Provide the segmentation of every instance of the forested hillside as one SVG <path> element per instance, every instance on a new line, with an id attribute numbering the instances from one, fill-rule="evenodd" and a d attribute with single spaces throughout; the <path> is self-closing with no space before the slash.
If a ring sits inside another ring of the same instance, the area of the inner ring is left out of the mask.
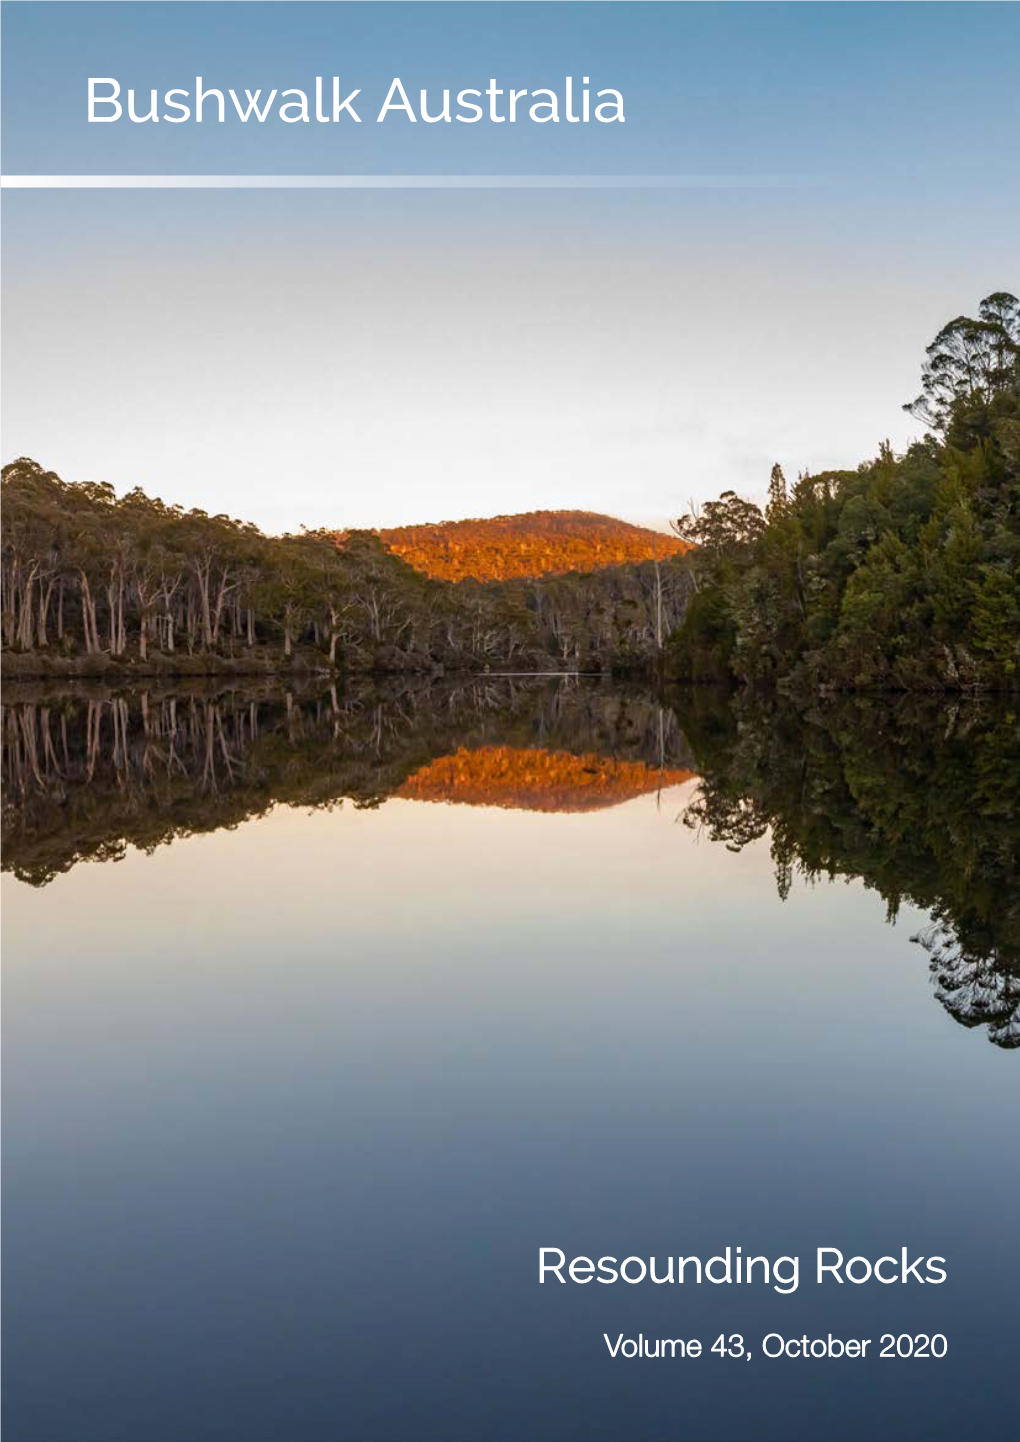
<path id="1" fill-rule="evenodd" d="M 684 553 L 689 547 L 681 538 L 633 525 L 609 516 L 574 510 L 553 510 L 386 529 L 377 533 L 389 549 L 413 566 L 431 576 L 449 580 L 475 579 L 484 581 L 583 572 L 614 565 L 657 560 Z"/>
<path id="2" fill-rule="evenodd" d="M 678 555 L 570 575 L 524 580 L 453 583 L 430 578 L 395 555 L 371 532 L 313 532 L 271 538 L 239 520 L 168 506 L 136 489 L 119 499 L 109 485 L 69 485 L 31 460 L 20 459 L 3 470 L 2 635 L 7 675 L 98 675 L 110 670 L 182 674 L 295 668 L 387 671 L 453 669 L 652 669 L 665 637 L 681 618 L 692 583 L 685 563 Z"/>
<path id="3" fill-rule="evenodd" d="M 681 679 L 721 679 L 805 689 L 1014 689 L 1020 680 L 1020 305 L 1014 295 L 1001 291 L 983 300 L 976 318 L 961 316 L 946 324 L 928 348 L 920 396 L 905 407 L 930 429 L 900 457 L 887 448 L 856 470 L 805 474 L 789 487 L 779 467 L 773 469 L 768 506 L 763 510 L 730 492 L 677 522 L 678 534 L 699 547 L 692 558 L 697 593 L 669 647 L 668 671 Z"/>
<path id="4" fill-rule="evenodd" d="M 958 317 L 944 327 L 928 349 L 920 396 L 907 407 L 929 430 L 901 456 L 887 448 L 857 469 L 801 475 L 791 487 L 776 466 L 764 509 L 730 492 L 677 522 L 675 538 L 585 512 L 546 512 L 376 533 L 317 531 L 272 538 L 231 517 L 171 507 L 137 489 L 119 499 L 109 485 L 71 485 L 24 457 L 3 469 L 2 637 L 7 675 L 194 674 L 302 669 L 345 671 L 540 670 L 663 671 L 674 679 L 713 680 L 800 689 L 1013 689 L 1020 679 L 1020 302 L 1004 291 L 985 298 L 976 318 Z"/>

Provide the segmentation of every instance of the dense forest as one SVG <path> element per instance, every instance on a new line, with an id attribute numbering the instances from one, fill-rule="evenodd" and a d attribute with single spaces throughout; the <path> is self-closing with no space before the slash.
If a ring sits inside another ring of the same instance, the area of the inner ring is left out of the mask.
<path id="1" fill-rule="evenodd" d="M 560 669 L 642 674 L 797 690 L 1010 690 L 1020 685 L 1020 301 L 1000 291 L 981 302 L 978 315 L 949 321 L 928 348 L 920 396 L 907 407 L 929 430 L 900 457 L 888 447 L 855 470 L 803 474 L 791 487 L 776 465 L 764 508 L 729 492 L 676 522 L 674 538 L 583 512 L 548 512 L 386 531 L 309 531 L 276 537 L 223 515 L 170 507 L 136 489 L 119 499 L 109 485 L 67 483 L 26 458 L 3 469 L 2 636 L 6 676 L 210 674 L 290 670 L 373 673 Z"/>
<path id="2" fill-rule="evenodd" d="M 902 457 L 887 448 L 856 470 L 803 475 L 791 488 L 776 466 L 764 510 L 730 492 L 677 522 L 677 533 L 698 547 L 693 559 L 697 593 L 669 647 L 668 669 L 676 678 L 725 680 L 808 689 L 1013 689 L 1020 676 L 1020 301 L 1002 291 L 983 300 L 977 318 L 960 316 L 945 325 L 928 348 L 920 396 L 904 407 L 930 428 Z"/>
<path id="3" fill-rule="evenodd" d="M 579 573 L 494 581 L 433 579 L 400 559 L 373 532 L 308 532 L 274 538 L 226 516 L 168 506 L 136 489 L 119 499 L 107 484 L 69 484 L 25 458 L 3 470 L 2 635 L 6 675 L 192 674 L 293 669 L 364 671 L 524 669 L 632 669 L 652 666 L 666 635 L 678 624 L 691 589 L 690 572 L 666 536 L 663 557 Z"/>
<path id="4" fill-rule="evenodd" d="M 576 511 L 542 511 L 506 516 L 385 529 L 378 533 L 389 549 L 416 568 L 433 577 L 449 580 L 500 580 L 587 572 L 597 569 L 671 557 L 690 549 L 679 537 L 633 525 L 609 516 Z"/>

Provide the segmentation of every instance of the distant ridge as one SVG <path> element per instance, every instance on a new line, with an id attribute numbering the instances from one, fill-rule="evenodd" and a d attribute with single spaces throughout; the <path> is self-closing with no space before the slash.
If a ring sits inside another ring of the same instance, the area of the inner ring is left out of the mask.
<path id="1" fill-rule="evenodd" d="M 679 538 L 600 514 L 577 510 L 550 510 L 467 520 L 382 529 L 377 532 L 386 546 L 410 565 L 432 577 L 454 581 L 472 578 L 485 581 L 561 574 L 674 556 L 690 548 Z"/>

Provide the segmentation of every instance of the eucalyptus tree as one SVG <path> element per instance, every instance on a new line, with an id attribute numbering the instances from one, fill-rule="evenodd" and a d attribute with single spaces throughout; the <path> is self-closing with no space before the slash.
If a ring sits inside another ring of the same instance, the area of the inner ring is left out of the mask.
<path id="1" fill-rule="evenodd" d="M 977 317 L 958 316 L 943 326 L 927 349 L 922 372 L 921 393 L 903 408 L 939 433 L 945 433 L 956 405 L 967 400 L 988 404 L 996 394 L 1016 386 L 1020 347 L 1020 301 L 1010 292 L 1000 290 L 981 300 Z"/>

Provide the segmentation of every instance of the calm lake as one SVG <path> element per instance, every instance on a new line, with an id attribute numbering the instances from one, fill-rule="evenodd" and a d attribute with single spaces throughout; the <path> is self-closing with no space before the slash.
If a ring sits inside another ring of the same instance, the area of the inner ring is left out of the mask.
<path id="1" fill-rule="evenodd" d="M 1020 1029 L 1020 735 L 1006 704 L 831 703 L 805 713 L 701 691 L 667 699 L 576 680 L 487 677 L 464 683 L 312 690 L 5 690 L 3 718 L 6 1442 L 466 1442 L 470 1439 L 1004 1439 L 1015 1434 L 1017 1123 Z M 578 1256 L 800 1255 L 800 1288 L 785 1296 L 765 1285 L 540 1285 L 541 1246 Z M 815 1248 L 947 1259 L 943 1286 L 815 1284 Z M 766 1360 L 760 1344 L 767 1333 L 874 1339 L 866 1360 Z M 701 1338 L 700 1360 L 612 1360 L 602 1336 Z M 881 1334 L 945 1334 L 946 1358 L 878 1359 Z M 719 1333 L 742 1334 L 750 1362 L 709 1352 Z"/>

